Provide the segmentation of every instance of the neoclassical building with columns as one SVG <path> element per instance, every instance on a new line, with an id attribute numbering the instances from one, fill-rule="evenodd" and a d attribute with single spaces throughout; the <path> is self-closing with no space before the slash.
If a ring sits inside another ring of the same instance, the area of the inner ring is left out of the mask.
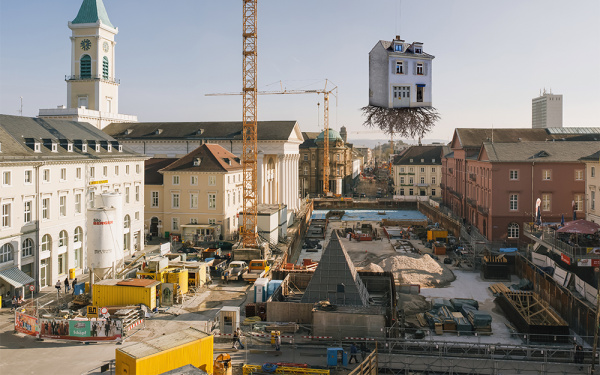
<path id="1" fill-rule="evenodd" d="M 155 158 L 180 158 L 205 143 L 217 144 L 240 158 L 243 150 L 242 122 L 156 122 L 152 123 L 112 123 L 102 130 L 133 151 Z M 296 211 L 300 208 L 300 189 L 298 175 L 300 155 L 299 146 L 304 140 L 297 121 L 258 121 L 258 177 L 259 203 L 287 205 L 288 213 Z"/>

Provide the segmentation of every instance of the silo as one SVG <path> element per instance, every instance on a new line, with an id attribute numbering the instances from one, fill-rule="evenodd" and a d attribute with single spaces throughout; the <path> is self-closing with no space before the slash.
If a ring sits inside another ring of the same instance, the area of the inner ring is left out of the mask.
<path id="1" fill-rule="evenodd" d="M 87 214 L 87 265 L 99 279 L 103 279 L 114 276 L 113 272 L 116 266 L 115 242 L 119 242 L 120 237 L 116 230 L 116 209 L 112 208 L 101 207 L 88 209 Z"/>
<path id="2" fill-rule="evenodd" d="M 116 230 L 115 234 L 118 239 L 115 243 L 115 253 L 116 267 L 119 272 L 122 268 L 124 263 L 123 240 L 124 223 L 123 206 L 123 197 L 120 193 L 112 192 L 104 192 L 98 198 L 98 205 L 104 207 L 116 209 L 116 219 L 115 217 Z"/>

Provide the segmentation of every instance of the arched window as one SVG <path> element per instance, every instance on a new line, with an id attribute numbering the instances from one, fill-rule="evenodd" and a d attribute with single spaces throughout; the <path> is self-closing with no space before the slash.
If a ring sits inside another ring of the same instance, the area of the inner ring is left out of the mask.
<path id="1" fill-rule="evenodd" d="M 103 59 L 103 79 L 109 79 L 109 62 L 108 57 L 104 56 Z"/>
<path id="2" fill-rule="evenodd" d="M 74 241 L 75 243 L 82 242 L 83 234 L 82 228 L 80 227 L 76 227 L 74 233 Z"/>
<path id="3" fill-rule="evenodd" d="M 81 57 L 80 62 L 80 74 L 81 78 L 91 78 L 91 58 L 89 55 L 85 55 Z"/>
<path id="4" fill-rule="evenodd" d="M 50 236 L 50 235 L 47 234 L 42 237 L 41 248 L 42 251 L 51 251 L 52 249 L 52 240 Z"/>
<path id="5" fill-rule="evenodd" d="M 68 235 L 66 231 L 64 230 L 59 233 L 59 247 L 67 246 L 68 244 Z"/>
<path id="6" fill-rule="evenodd" d="M 8 262 L 13 260 L 13 247 L 11 244 L 7 243 L 0 247 L 0 263 Z"/>
<path id="7" fill-rule="evenodd" d="M 23 245 L 22 256 L 25 257 L 32 256 L 33 254 L 33 240 L 28 238 L 24 240 Z"/>
<path id="8" fill-rule="evenodd" d="M 519 238 L 519 226 L 518 224 L 513 222 L 508 225 L 508 238 Z"/>
<path id="9" fill-rule="evenodd" d="M 127 215 L 124 218 L 124 227 L 125 229 L 130 228 L 130 217 L 131 216 Z"/>

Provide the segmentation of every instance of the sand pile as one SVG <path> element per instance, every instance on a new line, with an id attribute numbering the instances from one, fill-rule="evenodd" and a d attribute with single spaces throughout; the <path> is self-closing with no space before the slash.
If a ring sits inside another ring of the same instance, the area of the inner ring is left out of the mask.
<path id="1" fill-rule="evenodd" d="M 389 271 L 393 273 L 396 280 L 404 284 L 418 284 L 422 287 L 432 287 L 441 286 L 447 284 L 455 279 L 454 274 L 449 269 L 432 258 L 427 254 L 423 255 L 409 254 L 405 254 L 388 257 L 381 262 L 379 264 L 384 271 Z"/>
<path id="2" fill-rule="evenodd" d="M 415 314 L 429 310 L 431 306 L 424 296 L 418 295 L 414 295 L 398 293 L 398 308 L 403 309 L 406 316 L 410 316 Z"/>
<path id="3" fill-rule="evenodd" d="M 384 272 L 383 268 L 380 266 L 374 263 L 369 263 L 368 265 L 361 267 L 360 268 L 361 271 L 378 272 Z"/>

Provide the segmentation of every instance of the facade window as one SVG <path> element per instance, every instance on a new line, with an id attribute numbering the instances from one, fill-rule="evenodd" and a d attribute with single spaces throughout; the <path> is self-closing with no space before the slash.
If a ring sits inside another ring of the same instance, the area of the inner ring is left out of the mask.
<path id="1" fill-rule="evenodd" d="M 136 164 L 136 174 L 140 174 L 140 165 L 138 164 Z"/>
<path id="2" fill-rule="evenodd" d="M 519 238 L 519 226 L 518 224 L 513 222 L 508 225 L 508 238 Z"/>
<path id="3" fill-rule="evenodd" d="M 208 185 L 211 186 L 216 186 L 216 176 L 208 176 Z"/>
<path id="4" fill-rule="evenodd" d="M 542 172 L 543 180 L 551 180 L 551 170 L 546 169 L 548 170 L 543 170 Z"/>
<path id="5" fill-rule="evenodd" d="M 172 208 L 178 209 L 179 207 L 180 209 L 180 197 L 179 193 L 172 193 Z"/>
<path id="6" fill-rule="evenodd" d="M 74 243 L 81 243 L 83 238 L 83 232 L 81 227 L 76 227 L 74 233 Z"/>
<path id="7" fill-rule="evenodd" d="M 575 180 L 580 181 L 578 180 L 583 180 L 584 172 L 583 170 L 575 170 Z"/>
<path id="8" fill-rule="evenodd" d="M 198 185 L 198 177 L 196 176 L 191 176 L 190 180 L 190 184 L 195 186 Z"/>
<path id="9" fill-rule="evenodd" d="M 2 185 L 5 186 L 10 186 L 11 184 L 11 172 L 9 171 L 4 171 L 2 176 Z"/>
<path id="10" fill-rule="evenodd" d="M 398 52 L 402 52 L 402 46 L 401 44 L 397 44 L 394 46 L 394 50 Z"/>
<path id="11" fill-rule="evenodd" d="M 236 203 L 236 195 L 235 190 L 232 194 L 233 205 L 237 204 Z"/>
<path id="12" fill-rule="evenodd" d="M 95 193 L 94 191 L 90 191 L 89 193 L 90 199 L 90 207 L 93 208 L 95 207 Z"/>
<path id="13" fill-rule="evenodd" d="M 518 194 L 510 194 L 509 199 L 509 209 L 510 211 L 514 211 L 518 210 Z"/>
<path id="14" fill-rule="evenodd" d="M 436 195 L 436 189 L 431 189 L 431 195 L 434 196 Z"/>
<path id="15" fill-rule="evenodd" d="M 90 178 L 95 178 L 95 167 L 90 167 Z"/>
<path id="16" fill-rule="evenodd" d="M 437 177 L 433 176 L 431 178 L 431 184 L 436 184 L 436 178 Z"/>
<path id="17" fill-rule="evenodd" d="M 124 229 L 129 229 L 130 227 L 130 216 L 128 215 L 127 214 L 124 218 Z"/>
<path id="18" fill-rule="evenodd" d="M 52 240 L 49 234 L 47 234 L 42 237 L 41 248 L 42 251 L 51 251 L 52 249 Z"/>
<path id="19" fill-rule="evenodd" d="M 126 165 L 125 168 L 125 174 L 128 175 L 129 175 L 130 171 L 129 165 Z"/>
<path id="20" fill-rule="evenodd" d="M 304 166 L 303 170 L 303 174 L 306 175 L 308 175 L 308 170 L 309 170 L 308 166 Z"/>
<path id="21" fill-rule="evenodd" d="M 306 161 L 308 161 L 308 154 L 304 154 L 303 156 L 303 160 Z"/>
<path id="22" fill-rule="evenodd" d="M 139 212 L 140 211 L 136 211 L 135 214 L 134 218 L 136 219 L 134 220 L 139 220 L 139 215 L 140 217 Z"/>
<path id="23" fill-rule="evenodd" d="M 584 195 L 582 194 L 576 194 L 574 195 L 575 207 L 575 211 L 583 211 L 584 205 L 583 206 L 584 199 Z"/>
<path id="24" fill-rule="evenodd" d="M 136 184 L 135 189 L 135 201 L 138 202 L 140 201 L 140 186 L 137 186 Z"/>
<path id="25" fill-rule="evenodd" d="M 436 173 L 436 168 L 434 167 L 432 167 L 431 171 L 432 173 Z M 431 161 L 434 162 L 435 158 L 434 160 Z"/>
<path id="26" fill-rule="evenodd" d="M 108 57 L 104 56 L 103 59 L 103 79 L 109 80 L 109 62 Z"/>
<path id="27" fill-rule="evenodd" d="M 208 195 L 208 208 L 211 209 L 216 209 L 216 194 L 212 193 L 211 193 L 209 194 Z"/>
<path id="28" fill-rule="evenodd" d="M 125 203 L 129 203 L 130 201 L 130 189 L 129 187 L 125 187 Z"/>
<path id="29" fill-rule="evenodd" d="M 177 175 L 173 175 L 172 178 L 172 184 L 175 185 L 179 185 L 180 183 L 180 177 Z"/>
<path id="30" fill-rule="evenodd" d="M 595 177 L 596 173 L 594 172 L 596 171 L 594 166 L 593 165 L 590 169 L 590 173 L 591 177 Z"/>
<path id="31" fill-rule="evenodd" d="M 82 255 L 82 249 L 80 248 L 74 250 L 74 267 L 77 268 L 81 268 L 81 264 L 82 258 L 81 253 Z"/>
<path id="32" fill-rule="evenodd" d="M 420 183 L 423 184 L 425 183 L 425 177 L 420 177 Z"/>
<path id="33" fill-rule="evenodd" d="M 405 168 L 404 167 L 400 167 L 400 173 L 404 173 L 405 172 Z"/>
<path id="34" fill-rule="evenodd" d="M 64 275 L 66 272 L 66 254 L 64 253 L 59 255 L 58 256 L 58 271 L 59 275 Z"/>
<path id="35" fill-rule="evenodd" d="M 400 189 L 399 193 L 400 193 L 401 196 L 404 196 L 404 189 L 402 189 L 404 188 Z"/>
<path id="36" fill-rule="evenodd" d="M 414 168 L 412 167 L 410 167 L 409 170 L 410 173 L 414 172 Z M 412 163 L 412 158 L 411 161 Z"/>
<path id="37" fill-rule="evenodd" d="M 44 169 L 42 173 L 43 178 L 43 182 L 48 183 L 50 182 L 50 170 L 48 169 Z"/>
<path id="38" fill-rule="evenodd" d="M 60 247 L 64 247 L 68 245 L 68 236 L 66 231 L 64 230 L 62 230 L 59 234 L 59 242 L 58 246 Z"/>
<path id="39" fill-rule="evenodd" d="M 28 238 L 24 240 L 22 250 L 22 256 L 25 257 L 33 256 L 33 240 Z"/>
<path id="40" fill-rule="evenodd" d="M 395 73 L 398 74 L 404 74 L 403 63 L 402 61 L 398 61 L 396 62 L 396 66 Z M 397 45 L 396 47 L 398 47 Z"/>
<path id="41" fill-rule="evenodd" d="M 410 196 L 414 195 L 414 192 L 412 188 L 409 189 L 409 194 Z"/>
<path id="42" fill-rule="evenodd" d="M 62 217 L 66 216 L 66 203 L 67 197 L 65 196 L 60 196 L 59 199 L 59 215 Z"/>
<path id="43" fill-rule="evenodd" d="M 174 218 L 176 217 L 172 218 L 172 231 L 176 231 L 179 230 L 179 218 Z"/>
<path id="44" fill-rule="evenodd" d="M 405 177 L 400 177 L 400 183 L 402 186 L 405 182 Z"/>
<path id="45" fill-rule="evenodd" d="M 66 181 L 67 177 L 67 172 L 66 168 L 61 168 L 60 173 L 60 181 Z"/>
<path id="46" fill-rule="evenodd" d="M 32 171 L 30 170 L 26 170 L 24 180 L 25 184 L 31 184 L 32 182 Z"/>
<path id="47" fill-rule="evenodd" d="M 118 176 L 119 174 L 119 167 L 118 165 L 114 167 L 114 172 L 115 176 Z"/>
<path id="48" fill-rule="evenodd" d="M 542 211 L 551 211 L 551 194 L 542 194 L 542 208 L 541 206 Z"/>
<path id="49" fill-rule="evenodd" d="M 13 260 L 13 247 L 11 244 L 7 243 L 0 247 L 0 263 L 3 263 L 8 262 Z"/>
<path id="50" fill-rule="evenodd" d="M 46 219 L 46 220 L 50 218 L 50 214 L 49 210 L 50 204 L 50 199 L 48 198 L 46 198 L 42 200 L 42 219 Z"/>
<path id="51" fill-rule="evenodd" d="M 198 222 L 196 218 L 191 218 L 190 220 L 190 224 L 198 224 Z"/>
<path id="52" fill-rule="evenodd" d="M 216 223 L 216 219 L 212 218 L 211 220 L 209 217 L 208 222 L 208 224 L 211 225 L 215 225 Z"/>
<path id="53" fill-rule="evenodd" d="M 414 184 L 414 179 L 415 178 L 411 177 L 409 179 L 409 184 Z"/>
<path id="54" fill-rule="evenodd" d="M 151 207 L 159 207 L 159 192 L 155 191 L 151 192 Z"/>
<path id="55" fill-rule="evenodd" d="M 193 209 L 197 209 L 198 207 L 198 193 L 190 193 L 190 208 Z"/>
<path id="56" fill-rule="evenodd" d="M 25 201 L 24 204 L 24 223 L 26 224 L 31 222 L 32 220 L 32 201 Z"/>
<path id="57" fill-rule="evenodd" d="M 512 180 L 518 180 L 518 170 L 510 170 L 509 173 L 509 179 Z"/>
<path id="58" fill-rule="evenodd" d="M 420 168 L 420 172 L 423 173 L 425 173 L 425 168 L 421 167 L 423 168 Z"/>
<path id="59" fill-rule="evenodd" d="M 77 168 L 76 169 L 76 179 L 79 180 L 82 178 L 81 173 L 81 168 L 79 167 Z"/>
<path id="60" fill-rule="evenodd" d="M 423 63 L 417 63 L 416 68 L 416 74 L 419 75 L 423 75 L 424 73 L 424 68 Z"/>
<path id="61" fill-rule="evenodd" d="M 103 168 L 103 176 L 106 177 L 108 176 L 108 168 L 109 167 L 105 166 Z"/>
<path id="62" fill-rule="evenodd" d="M 590 196 L 590 208 L 591 210 L 595 210 L 595 191 L 592 190 Z"/>
<path id="63" fill-rule="evenodd" d="M 11 226 L 11 203 L 7 203 L 2 205 L 2 226 L 3 228 L 7 228 Z"/>
<path id="64" fill-rule="evenodd" d="M 423 102 L 424 100 L 424 89 L 426 89 L 422 86 L 419 86 L 416 88 L 417 100 L 415 101 L 419 102 Z"/>
<path id="65" fill-rule="evenodd" d="M 82 79 L 85 78 L 91 78 L 91 69 L 92 63 L 91 58 L 89 55 L 85 55 L 81 57 L 80 62 L 80 75 Z"/>

